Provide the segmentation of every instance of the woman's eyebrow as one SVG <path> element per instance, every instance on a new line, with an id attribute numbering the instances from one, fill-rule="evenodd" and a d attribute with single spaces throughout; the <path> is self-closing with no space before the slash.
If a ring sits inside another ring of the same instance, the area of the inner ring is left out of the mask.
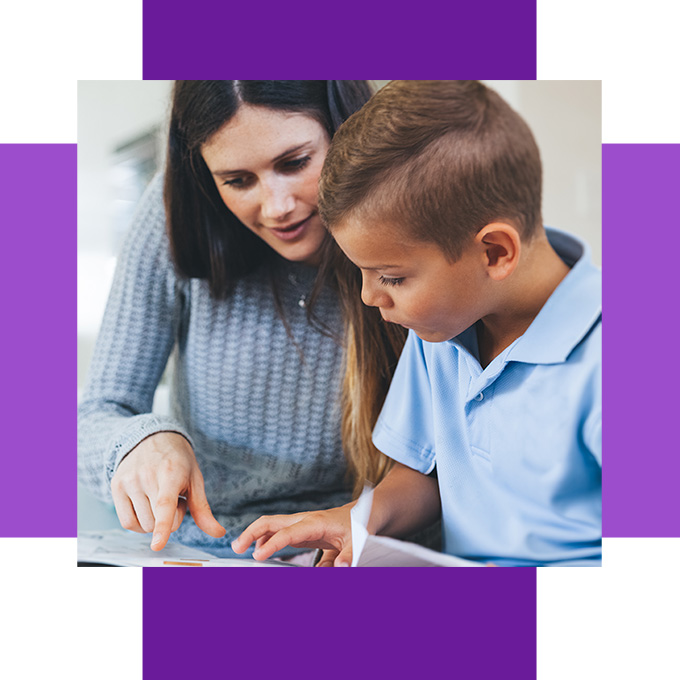
<path id="1" fill-rule="evenodd" d="M 284 158 L 297 152 L 306 147 L 311 146 L 312 142 L 311 140 L 294 146 L 287 149 L 283 152 L 272 159 L 272 163 L 278 162 Z M 246 172 L 245 170 L 238 169 L 234 170 L 217 170 L 212 172 L 212 175 L 217 176 L 224 176 Z"/>

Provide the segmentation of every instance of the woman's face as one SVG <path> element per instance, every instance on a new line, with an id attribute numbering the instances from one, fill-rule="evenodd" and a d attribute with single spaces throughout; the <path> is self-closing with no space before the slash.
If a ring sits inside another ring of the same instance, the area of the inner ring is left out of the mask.
<path id="1" fill-rule="evenodd" d="M 232 119 L 227 123 L 202 146 L 201 153 L 212 175 L 224 203 L 243 224 L 283 257 L 289 260 L 317 265 L 325 231 L 317 212 L 317 186 L 320 173 L 330 141 L 327 133 L 321 124 L 306 114 L 278 111 L 256 106 L 243 105 Z"/>

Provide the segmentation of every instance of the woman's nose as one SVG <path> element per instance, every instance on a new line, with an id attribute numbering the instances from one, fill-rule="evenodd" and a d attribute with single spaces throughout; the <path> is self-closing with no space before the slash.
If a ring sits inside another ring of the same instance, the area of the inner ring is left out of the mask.
<path id="1" fill-rule="evenodd" d="M 286 183 L 281 181 L 274 181 L 269 183 L 263 183 L 261 207 L 261 214 L 263 222 L 281 222 L 294 211 L 295 205 L 295 198 Z"/>

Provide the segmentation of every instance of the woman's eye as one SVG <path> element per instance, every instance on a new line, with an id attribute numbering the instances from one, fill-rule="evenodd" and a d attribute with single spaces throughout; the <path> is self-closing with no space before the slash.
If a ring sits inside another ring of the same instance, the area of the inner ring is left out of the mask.
<path id="1" fill-rule="evenodd" d="M 233 179 L 225 180 L 223 183 L 224 186 L 229 186 L 233 188 L 239 189 L 244 188 L 248 185 L 248 181 L 242 177 L 238 177 Z"/>
<path id="2" fill-rule="evenodd" d="M 310 155 L 304 157 L 284 162 L 283 166 L 284 170 L 293 172 L 301 170 L 308 164 L 311 159 Z"/>
<path id="3" fill-rule="evenodd" d="M 381 275 L 379 278 L 380 284 L 388 286 L 397 286 L 402 284 L 406 277 L 389 278 Z"/>
<path id="4" fill-rule="evenodd" d="M 282 172 L 287 173 L 295 173 L 304 169 L 311 160 L 311 156 L 306 156 L 300 158 L 284 161 L 280 167 Z M 235 177 L 223 181 L 221 185 L 237 189 L 247 189 L 253 181 L 248 177 Z"/>

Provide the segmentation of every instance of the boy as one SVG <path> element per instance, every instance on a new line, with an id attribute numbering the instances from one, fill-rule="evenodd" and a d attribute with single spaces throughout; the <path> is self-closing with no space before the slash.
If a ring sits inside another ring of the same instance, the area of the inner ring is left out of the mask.
<path id="1" fill-rule="evenodd" d="M 375 491 L 368 532 L 402 537 L 442 515 L 444 552 L 508 566 L 598 566 L 601 559 L 601 273 L 590 263 L 587 247 L 569 235 L 541 226 L 541 162 L 533 136 L 523 120 L 495 93 L 476 81 L 405 81 L 388 84 L 337 132 L 320 179 L 320 213 L 341 249 L 362 270 L 364 303 L 379 308 L 384 319 L 411 329 L 373 436 L 376 447 L 397 462 Z M 252 540 L 260 539 L 256 557 L 262 560 L 287 544 L 326 548 L 325 562 L 345 565 L 351 561 L 350 505 L 322 512 L 261 518 L 241 535 L 233 548 L 241 553 Z"/>

